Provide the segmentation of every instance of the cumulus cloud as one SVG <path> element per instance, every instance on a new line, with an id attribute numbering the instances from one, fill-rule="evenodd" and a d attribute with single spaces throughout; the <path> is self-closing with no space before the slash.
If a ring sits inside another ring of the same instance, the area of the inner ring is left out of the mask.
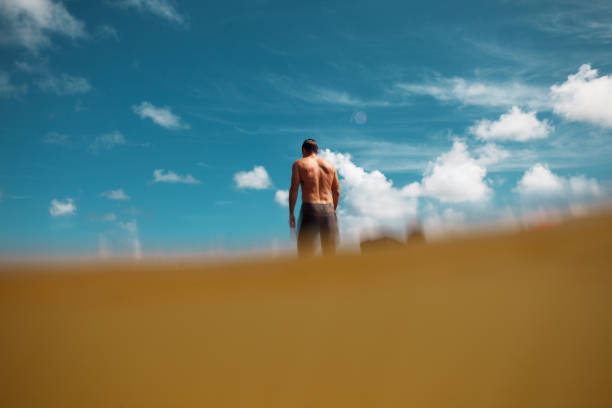
<path id="1" fill-rule="evenodd" d="M 451 150 L 443 154 L 430 164 L 426 170 L 421 185 L 421 193 L 426 196 L 434 197 L 443 202 L 449 203 L 466 202 L 480 202 L 488 199 L 492 192 L 485 180 L 487 171 L 483 164 L 470 156 L 465 143 L 456 140 Z"/>
<path id="2" fill-rule="evenodd" d="M 132 254 L 135 259 L 142 259 L 142 254 L 141 243 L 139 237 L 138 228 L 136 220 L 133 220 L 128 222 L 119 222 L 119 226 L 127 233 L 128 238 L 128 242 L 132 248 Z"/>
<path id="3" fill-rule="evenodd" d="M 147 12 L 167 20 L 174 23 L 181 24 L 185 23 L 185 17 L 176 10 L 171 1 L 167 0 L 124 0 L 119 4 L 125 7 L 132 7 L 137 9 L 142 12 Z"/>
<path id="4" fill-rule="evenodd" d="M 75 215 L 77 208 L 72 198 L 68 198 L 62 201 L 55 199 L 52 200 L 50 204 L 49 211 L 50 214 L 55 217 L 58 216 L 64 216 Z"/>
<path id="5" fill-rule="evenodd" d="M 510 152 L 508 150 L 504 149 L 493 143 L 488 143 L 475 149 L 475 151 L 478 155 L 477 162 L 483 166 L 489 166 L 503 161 L 511 156 Z"/>
<path id="6" fill-rule="evenodd" d="M 533 107 L 547 106 L 548 102 L 546 94 L 543 90 L 516 82 L 508 83 L 499 83 L 476 81 L 471 81 L 461 78 L 440 78 L 428 83 L 397 83 L 394 88 L 406 94 L 427 95 L 442 101 L 457 102 L 467 105 L 490 106 L 500 106 L 527 105 Z"/>
<path id="7" fill-rule="evenodd" d="M 6 72 L 0 71 L 0 97 L 4 96 L 5 97 L 18 96 L 27 93 L 27 85 L 16 85 L 11 82 L 10 75 Z"/>
<path id="8" fill-rule="evenodd" d="M 137 105 L 132 106 L 132 110 L 143 119 L 150 118 L 155 123 L 167 129 L 188 129 L 190 126 L 182 121 L 180 117 L 174 114 L 169 107 L 157 107 L 146 101 L 144 101 Z"/>
<path id="9" fill-rule="evenodd" d="M 244 189 L 252 189 L 261 190 L 269 188 L 273 185 L 267 172 L 263 166 L 254 166 L 253 170 L 249 171 L 243 171 L 237 172 L 234 176 L 234 181 L 237 188 Z"/>
<path id="10" fill-rule="evenodd" d="M 352 162 L 351 154 L 336 153 L 326 149 L 321 152 L 321 157 L 331 162 L 338 171 L 342 197 L 342 204 L 339 210 L 340 224 L 343 234 L 350 240 L 357 239 L 363 228 L 374 228 L 381 225 L 394 226 L 402 225 L 417 213 L 419 188 L 418 183 L 413 183 L 401 188 L 394 187 L 392 181 L 386 178 L 384 174 L 376 170 L 370 172 Z"/>
<path id="11" fill-rule="evenodd" d="M 122 145 L 126 144 L 125 137 L 118 131 L 113 132 L 99 136 L 97 136 L 91 144 L 90 147 L 92 150 L 96 151 L 101 148 L 108 150 L 113 148 L 118 145 Z"/>
<path id="12" fill-rule="evenodd" d="M 571 193 L 576 196 L 600 196 L 602 192 L 598 182 L 594 179 L 590 178 L 589 179 L 582 175 L 569 178 L 568 183 L 569 188 Z"/>
<path id="13" fill-rule="evenodd" d="M 38 86 L 42 91 L 54 93 L 61 96 L 66 95 L 84 94 L 90 91 L 92 87 L 87 79 L 83 77 L 69 75 L 67 74 L 63 74 L 59 77 L 51 76 L 47 76 L 37 81 Z"/>
<path id="14" fill-rule="evenodd" d="M 583 175 L 566 178 L 557 175 L 552 172 L 546 164 L 537 163 L 527 170 L 517 184 L 515 190 L 524 195 L 544 197 L 547 196 L 570 195 L 576 197 L 599 196 L 601 193 L 601 189 L 597 181 L 591 178 L 587 178 Z"/>
<path id="15" fill-rule="evenodd" d="M 108 198 L 106 199 L 115 200 L 130 200 L 130 197 L 122 190 L 124 189 L 118 189 L 116 190 L 112 190 L 101 193 L 101 196 Z"/>
<path id="16" fill-rule="evenodd" d="M 487 141 L 495 140 L 498 141 L 512 141 L 523 142 L 534 139 L 541 139 L 546 138 L 553 129 L 547 120 L 541 121 L 537 119 L 535 111 L 527 112 L 523 112 L 518 106 L 514 106 L 506 113 L 501 115 L 497 121 L 492 121 L 484 119 L 476 122 L 469 130 L 479 139 Z"/>
<path id="17" fill-rule="evenodd" d="M 288 204 L 289 195 L 289 191 L 287 190 L 277 190 L 275 194 L 275 195 L 274 199 L 276 203 L 283 207 L 288 207 L 289 203 Z"/>
<path id="18" fill-rule="evenodd" d="M 564 183 L 562 179 L 550 171 L 547 165 L 537 163 L 525 172 L 522 178 L 518 181 L 517 190 L 523 194 L 539 194 L 544 195 L 557 194 L 562 192 L 564 188 Z"/>
<path id="19" fill-rule="evenodd" d="M 569 75 L 567 81 L 559 85 L 553 85 L 551 88 L 551 95 L 553 102 L 553 108 L 554 112 L 571 121 L 583 121 L 606 127 L 612 127 L 612 77 L 608 75 L 598 76 L 598 71 L 587 64 L 581 66 L 576 74 Z"/>
<path id="20" fill-rule="evenodd" d="M 163 169 L 157 169 L 153 171 L 154 178 L 153 182 L 155 183 L 159 182 L 170 183 L 197 184 L 201 183 L 196 179 L 190 174 L 184 175 L 180 175 L 172 171 L 167 171 Z"/>
<path id="21" fill-rule="evenodd" d="M 78 20 L 69 13 L 61 2 L 50 0 L 0 0 L 0 43 L 21 46 L 31 51 L 36 52 L 41 48 L 49 46 L 51 42 L 50 36 L 55 33 L 71 38 L 86 37 L 84 23 Z"/>

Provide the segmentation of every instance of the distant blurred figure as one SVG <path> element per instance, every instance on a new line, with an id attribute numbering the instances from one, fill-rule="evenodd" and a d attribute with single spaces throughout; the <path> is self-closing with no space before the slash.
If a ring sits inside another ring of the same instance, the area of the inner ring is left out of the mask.
<path id="1" fill-rule="evenodd" d="M 333 165 L 324 159 L 318 157 L 318 143 L 313 139 L 306 139 L 302 146 L 302 159 L 293 162 L 291 184 L 289 195 L 290 227 L 295 229 L 296 225 L 294 211 L 300 184 L 302 188 L 302 203 L 298 222 L 297 241 L 298 256 L 302 257 L 313 256 L 315 249 L 315 236 L 320 235 L 321 248 L 324 255 L 334 255 L 336 250 L 336 243 L 338 239 L 338 229 L 336 211 L 339 202 L 340 194 L 338 176 L 336 170 Z"/>

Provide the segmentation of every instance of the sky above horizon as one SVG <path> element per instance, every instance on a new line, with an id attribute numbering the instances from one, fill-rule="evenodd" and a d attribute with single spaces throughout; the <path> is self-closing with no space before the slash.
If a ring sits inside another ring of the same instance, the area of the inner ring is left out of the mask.
<path id="1" fill-rule="evenodd" d="M 582 204 L 608 200 L 612 189 L 612 3 L 571 1 L 403 2 L 327 1 L 293 2 L 267 0 L 214 2 L 155 0 L 61 1 L 53 0 L 0 0 L 0 256 L 63 255 L 113 256 L 249 250 L 291 246 L 287 202 L 291 167 L 305 138 L 317 139 L 323 156 L 337 167 L 341 179 L 340 226 L 346 243 L 378 224 L 399 228 L 418 218 L 430 234 L 488 220 L 515 219 L 531 212 L 579 208 Z"/>

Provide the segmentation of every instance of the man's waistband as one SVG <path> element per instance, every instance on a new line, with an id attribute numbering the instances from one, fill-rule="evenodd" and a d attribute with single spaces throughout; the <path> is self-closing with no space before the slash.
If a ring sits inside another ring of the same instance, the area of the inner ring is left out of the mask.
<path id="1" fill-rule="evenodd" d="M 301 206 L 301 210 L 303 213 L 318 214 L 330 214 L 335 212 L 334 208 L 333 203 L 315 203 L 303 202 Z"/>

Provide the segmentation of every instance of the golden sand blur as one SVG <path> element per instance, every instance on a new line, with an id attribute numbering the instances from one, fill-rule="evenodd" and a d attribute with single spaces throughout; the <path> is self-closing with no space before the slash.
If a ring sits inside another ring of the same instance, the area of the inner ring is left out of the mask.
<path id="1" fill-rule="evenodd" d="M 545 230 L 495 236 L 482 236 L 429 245 L 417 245 L 365 255 L 343 255 L 330 259 L 318 258 L 302 262 L 287 258 L 209 265 L 196 262 L 117 263 L 4 267 L 0 279 L 0 406 L 5 407 L 343 407 L 612 407 L 612 215 L 573 221 Z"/>

